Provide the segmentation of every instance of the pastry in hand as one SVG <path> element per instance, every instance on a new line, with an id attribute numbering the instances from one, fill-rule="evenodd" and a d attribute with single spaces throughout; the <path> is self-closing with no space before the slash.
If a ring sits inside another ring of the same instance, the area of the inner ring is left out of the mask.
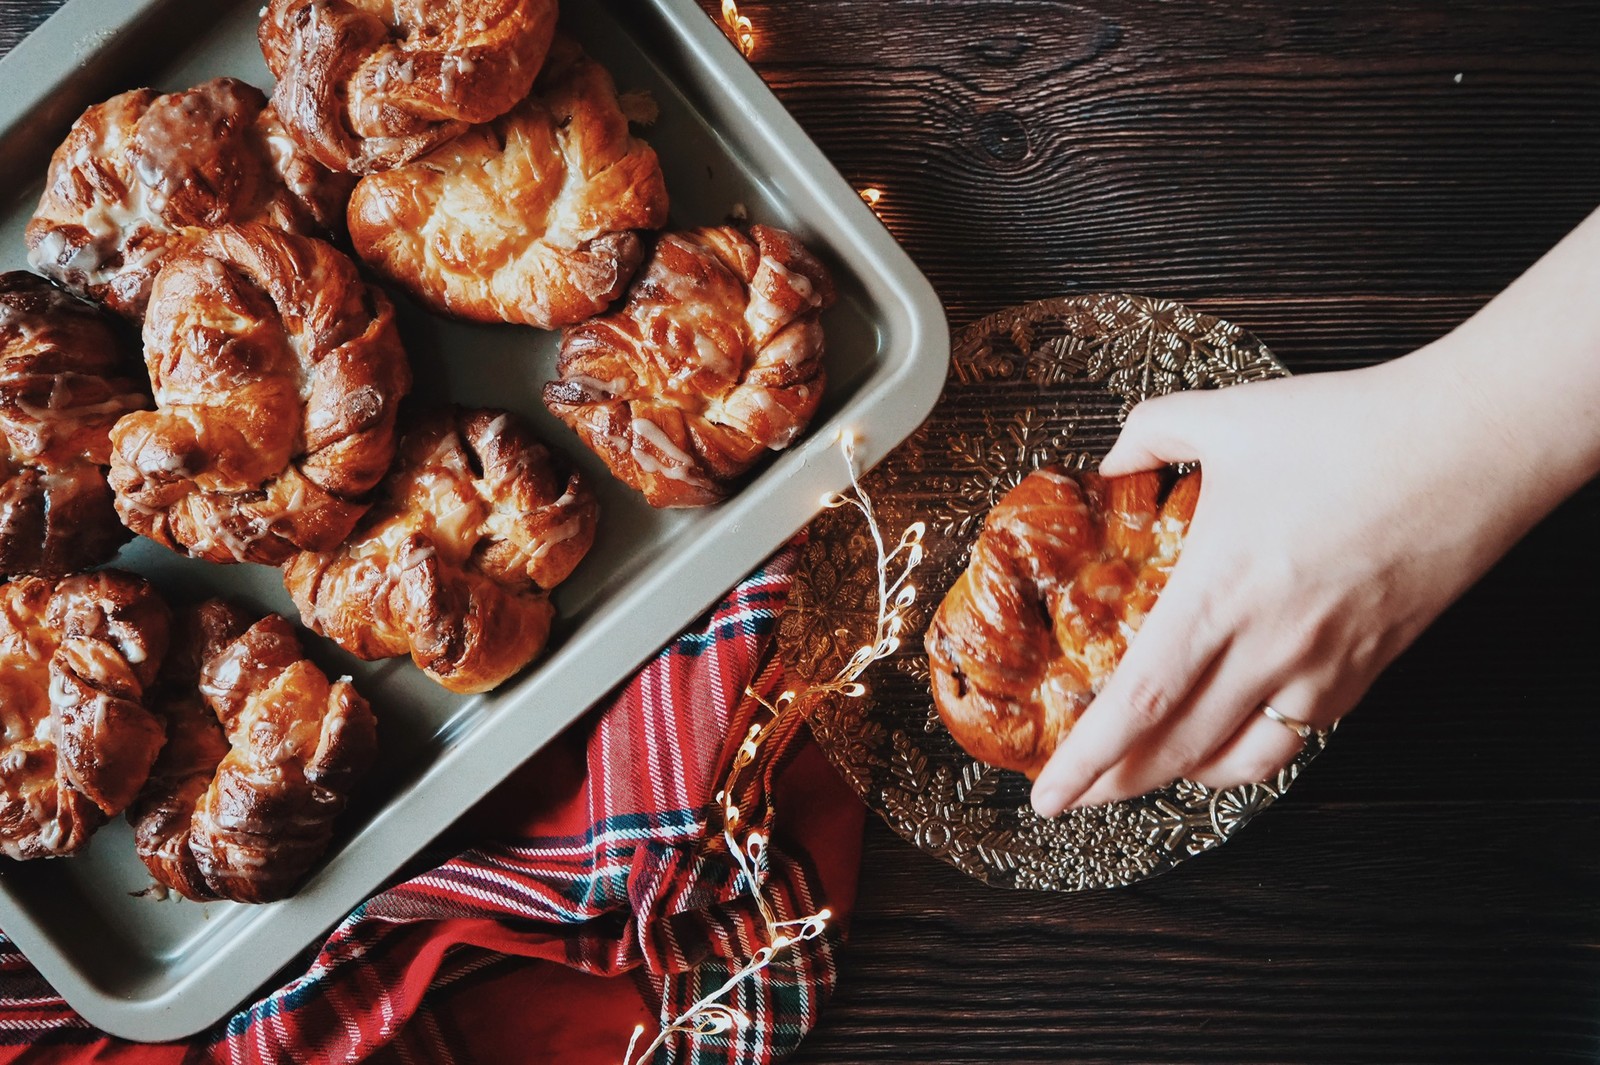
<path id="1" fill-rule="evenodd" d="M 830 273 L 794 236 L 780 230 L 756 224 L 747 234 L 729 226 L 665 234 L 619 310 L 569 329 L 564 333 L 555 380 L 544 387 L 544 404 L 577 432 L 623 482 L 640 491 L 656 507 L 702 506 L 720 501 L 765 451 L 785 449 L 809 425 L 825 390 L 821 313 L 835 298 Z"/>
<path id="2" fill-rule="evenodd" d="M 1200 490 L 1200 473 L 1185 474 L 1166 492 L 1164 475 L 1153 471 L 1110 480 L 1051 467 L 1031 473 L 990 511 L 963 573 L 941 603 L 926 636 L 935 706 L 955 740 L 978 760 L 1035 777 L 1109 677 L 1155 601 L 1179 555 Z"/>
<path id="3" fill-rule="evenodd" d="M 435 0 L 270 0 L 263 9 L 258 36 L 268 66 L 277 82 L 273 100 L 294 138 L 326 166 L 344 172 L 369 173 L 403 165 L 465 131 L 469 125 L 487 122 L 511 109 L 528 94 L 555 35 L 557 0 L 466 0 L 448 4 Z"/>
<path id="4" fill-rule="evenodd" d="M 122 519 L 134 531 L 191 556 L 224 563 L 244 561 L 277 564 L 300 550 L 329 550 L 344 540 L 371 502 L 370 493 L 386 473 L 396 448 L 396 409 L 410 385 L 409 370 L 388 299 L 361 279 L 353 263 L 329 244 L 256 225 L 219 229 L 171 261 L 157 279 L 144 329 L 145 356 L 158 409 L 124 416 L 112 430 L 111 482 Z"/>
<path id="5" fill-rule="evenodd" d="M 0 587 L 0 851 L 15 860 L 67 855 L 81 848 L 106 819 L 126 809 L 143 786 L 165 738 L 161 721 L 149 709 L 146 697 L 167 650 L 169 631 L 168 609 L 143 578 L 110 570 L 53 580 L 25 576 Z"/>
<path id="6" fill-rule="evenodd" d="M 192 899 L 261 903 L 288 897 L 328 846 L 335 820 L 376 755 L 376 724 L 369 705 L 347 680 L 332 681 L 305 657 L 292 624 L 275 614 L 259 618 L 222 601 L 211 601 L 180 616 L 167 666 L 162 672 L 155 698 L 166 717 L 170 736 L 129 819 L 134 826 L 137 853 L 158 881 Z"/>
<path id="7" fill-rule="evenodd" d="M 351 199 L 348 222 L 357 253 L 380 275 L 435 311 L 475 321 L 520 323 L 550 330 L 600 314 L 620 295 L 644 257 L 645 246 L 638 232 L 666 225 L 669 199 L 655 151 L 632 135 L 610 75 L 569 39 L 559 38 L 531 96 L 494 122 L 475 128 L 411 165 L 362 178 Z"/>
<path id="8" fill-rule="evenodd" d="M 132 345 L 105 315 L 32 273 L 0 273 L 0 427 L 5 451 L 0 454 L 0 579 L 21 574 L 60 576 L 106 562 L 129 536 L 116 513 L 106 479 L 112 426 L 122 415 L 151 406 L 147 380 Z"/>
<path id="9" fill-rule="evenodd" d="M 230 223 L 258 222 L 307 235 L 331 234 L 341 227 L 351 180 L 329 172 L 295 146 L 261 91 L 233 78 L 217 78 L 184 92 L 162 95 L 149 88 L 127 92 L 86 110 L 52 157 L 43 196 L 25 234 L 31 266 L 69 289 L 136 321 L 143 317 L 152 282 L 168 258 L 195 245 L 208 231 Z"/>
<path id="10" fill-rule="evenodd" d="M 307 626 L 367 660 L 410 654 L 416 665 L 448 690 L 467 694 L 492 689 L 522 669 L 544 648 L 555 613 L 548 593 L 571 574 L 593 543 L 599 506 L 584 480 L 538 441 L 521 419 L 500 410 L 439 410 L 406 433 L 395 468 L 381 488 L 379 501 L 345 544 L 330 552 L 298 554 L 284 566 L 285 582 Z"/>

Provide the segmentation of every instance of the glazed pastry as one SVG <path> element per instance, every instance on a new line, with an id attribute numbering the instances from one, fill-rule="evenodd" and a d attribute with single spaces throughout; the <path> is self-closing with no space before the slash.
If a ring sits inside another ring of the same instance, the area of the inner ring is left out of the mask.
<path id="1" fill-rule="evenodd" d="M 382 276 L 434 311 L 476 321 L 520 323 L 550 330 L 600 314 L 620 295 L 645 255 L 638 230 L 658 229 L 667 222 L 668 197 L 655 151 L 631 134 L 610 75 L 567 38 L 559 38 L 532 94 L 507 115 L 469 132 L 413 164 L 361 179 L 351 200 L 348 225 L 357 253 Z"/>
<path id="2" fill-rule="evenodd" d="M 22 577 L 0 587 L 0 769 L 0 852 L 15 860 L 55 856 L 76 852 L 105 820 L 126 808 L 142 788 L 165 737 L 161 722 L 146 706 L 146 693 L 161 665 L 169 639 L 168 610 L 149 585 L 135 575 L 110 570 L 58 580 Z"/>
<path id="3" fill-rule="evenodd" d="M 5 450 L 0 456 L 0 579 L 21 574 L 60 576 L 108 561 L 128 536 L 114 509 L 105 471 L 110 459 L 109 430 L 121 415 L 151 406 L 146 379 L 131 346 L 104 315 L 31 273 L 0 273 L 0 426 Z"/>
<path id="4" fill-rule="evenodd" d="M 113 428 L 111 478 L 118 511 L 129 528 L 174 549 L 209 561 L 279 563 L 301 549 L 327 550 L 343 541 L 370 504 L 369 494 L 382 478 L 394 456 L 396 407 L 410 386 L 409 371 L 387 297 L 361 280 L 353 263 L 329 244 L 253 225 L 218 229 L 196 247 L 173 258 L 155 285 L 144 331 L 145 355 L 158 409 L 124 416 Z"/>
<path id="5" fill-rule="evenodd" d="M 469 125 L 487 122 L 507 112 L 527 95 L 551 45 L 557 18 L 557 0 L 466 0 L 457 4 L 434 0 L 271 0 L 262 11 L 258 40 L 277 85 L 273 100 L 295 139 L 325 165 L 341 172 L 370 173 L 405 164 L 465 131 Z"/>
<path id="6" fill-rule="evenodd" d="M 978 760 L 1035 777 L 1108 678 L 1157 597 L 1179 555 L 1200 490 L 1199 472 L 1180 477 L 1163 499 L 1163 476 L 1155 471 L 1109 480 L 1090 474 L 1073 475 L 1054 467 L 1035 471 L 1004 496 L 987 517 L 966 568 L 941 604 L 926 634 L 935 705 L 955 740 Z"/>
<path id="7" fill-rule="evenodd" d="M 129 820 L 134 824 L 137 851 L 155 879 L 192 899 L 261 903 L 287 897 L 324 852 L 351 790 L 370 767 L 376 752 L 376 724 L 369 705 L 347 680 L 332 681 L 304 656 L 292 625 L 275 614 L 258 620 L 233 605 L 213 600 L 187 613 L 179 623 L 168 668 L 163 671 L 156 699 L 167 718 L 170 737 Z"/>
<path id="8" fill-rule="evenodd" d="M 658 507 L 702 506 L 720 501 L 764 451 L 785 449 L 809 423 L 824 393 L 822 310 L 834 301 L 834 288 L 828 272 L 790 233 L 756 224 L 747 235 L 729 226 L 666 234 L 618 311 L 569 329 L 563 337 L 557 379 L 544 387 L 544 402 L 622 479 Z"/>
<path id="9" fill-rule="evenodd" d="M 406 435 L 396 467 L 382 487 L 380 500 L 347 543 L 332 552 L 300 554 L 284 566 L 285 582 L 307 626 L 365 660 L 407 654 L 442 686 L 462 694 L 490 690 L 520 670 L 543 649 L 555 611 L 548 592 L 568 577 L 593 543 L 598 510 L 594 497 L 576 472 L 568 472 L 519 419 L 502 411 L 438 411 Z"/>
<path id="10" fill-rule="evenodd" d="M 261 91 L 233 78 L 218 78 L 184 92 L 162 95 L 148 89 L 127 92 L 86 110 L 52 157 L 44 193 L 25 234 L 33 267 L 71 290 L 134 320 L 142 318 L 154 278 L 170 257 L 191 247 L 210 230 L 231 223 L 259 222 L 299 234 L 326 235 L 339 229 L 351 185 L 348 178 L 330 173 L 294 145 Z"/>

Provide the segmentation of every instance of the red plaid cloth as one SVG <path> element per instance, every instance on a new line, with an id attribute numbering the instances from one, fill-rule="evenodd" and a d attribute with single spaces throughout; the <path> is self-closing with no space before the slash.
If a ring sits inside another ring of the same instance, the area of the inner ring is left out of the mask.
<path id="1" fill-rule="evenodd" d="M 520 770 L 453 830 L 479 844 L 367 901 L 330 934 L 305 973 L 191 1042 L 148 1047 L 100 1034 L 68 1008 L 6 939 L 0 939 L 0 1062 L 430 1062 L 620 1062 L 635 1023 L 654 1028 L 726 980 L 764 942 L 762 921 L 721 842 L 717 791 L 759 705 L 743 694 L 749 685 L 769 696 L 780 688 L 779 670 L 764 665 L 774 624 L 786 601 L 797 547 L 791 546 L 733 591 L 696 630 L 687 632 L 643 668 L 613 700 Z M 781 920 L 807 916 L 826 906 L 842 916 L 853 903 L 863 808 L 831 772 L 802 729 L 763 745 L 764 765 L 746 815 L 772 832 L 766 893 Z M 838 921 L 826 932 L 740 987 L 730 1003 L 753 1019 L 749 1028 L 711 1037 L 674 1037 L 653 1062 L 756 1065 L 777 1060 L 800 1042 L 837 979 Z"/>

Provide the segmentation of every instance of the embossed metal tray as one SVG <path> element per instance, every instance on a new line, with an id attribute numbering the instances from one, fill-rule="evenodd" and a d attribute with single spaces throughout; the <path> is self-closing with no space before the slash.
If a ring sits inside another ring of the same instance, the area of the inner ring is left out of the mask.
<path id="1" fill-rule="evenodd" d="M 364 665 L 312 637 L 312 653 L 332 670 L 351 673 L 380 712 L 381 762 L 346 816 L 331 854 L 292 900 L 261 907 L 135 898 L 150 883 L 122 822 L 107 826 L 80 857 L 0 866 L 0 927 L 87 1020 L 119 1036 L 152 1041 L 191 1034 L 227 1014 L 347 913 L 468 807 L 614 686 L 813 516 L 822 496 L 848 484 L 834 441 L 845 426 L 860 433 L 862 460 L 874 463 L 922 422 L 944 380 L 950 347 L 942 309 L 924 277 L 692 0 L 570 0 L 568 29 L 615 73 L 621 89 L 653 92 L 662 115 L 648 135 L 664 161 L 676 225 L 715 224 L 741 203 L 752 218 L 793 228 L 831 265 L 840 283 L 841 301 L 827 316 L 829 391 L 811 432 L 720 507 L 698 512 L 655 512 L 617 483 L 538 402 L 538 387 L 552 375 L 556 337 L 529 329 L 452 325 L 401 303 L 402 328 L 418 382 L 414 396 L 512 407 L 591 474 L 604 506 L 599 543 L 557 598 L 562 618 L 546 659 L 491 697 L 462 698 L 445 693 L 404 660 Z M 85 105 L 146 83 L 170 91 L 227 73 L 266 87 L 270 82 L 253 37 L 260 0 L 71 0 L 0 65 L 0 187 L 9 191 L 0 216 L 0 270 L 26 267 L 21 232 L 40 190 L 49 153 Z M 179 597 L 223 594 L 294 617 L 275 569 L 194 564 L 148 543 L 136 543 L 118 559 Z"/>
<path id="2" fill-rule="evenodd" d="M 1126 412 L 1139 400 L 1181 389 L 1222 387 L 1287 373 L 1256 338 L 1234 325 L 1166 301 L 1110 293 L 1046 301 L 1000 312 L 969 327 L 955 343 L 948 385 L 928 422 L 864 480 L 864 487 L 890 537 L 914 522 L 926 522 L 925 559 L 914 578 L 920 594 L 901 649 L 864 675 L 866 698 L 822 697 L 806 707 L 815 736 L 834 765 L 896 832 L 919 848 L 995 886 L 1069 891 L 1128 885 L 1166 871 L 1188 858 L 1215 848 L 1282 794 L 1323 746 L 1319 738 L 1273 781 L 1219 792 L 1185 781 L 1133 800 L 1080 810 L 1050 821 L 1033 814 L 1024 776 L 976 762 L 956 744 L 932 706 L 923 636 L 932 613 L 964 567 L 984 518 L 1000 497 L 1032 470 L 1052 462 L 1090 469 L 1113 443 Z M 780 649 L 801 679 L 828 678 L 871 634 L 876 614 L 875 551 L 856 512 L 843 507 L 818 517 L 801 562 L 780 631 Z"/>

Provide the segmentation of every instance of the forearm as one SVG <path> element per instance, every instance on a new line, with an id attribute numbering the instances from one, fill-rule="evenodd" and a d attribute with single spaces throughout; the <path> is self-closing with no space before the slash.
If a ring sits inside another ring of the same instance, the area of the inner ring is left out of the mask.
<path id="1" fill-rule="evenodd" d="M 1456 443 L 1509 474 L 1525 478 L 1522 492 L 1535 520 L 1600 472 L 1600 211 L 1595 212 L 1507 289 L 1446 338 L 1401 361 L 1416 363 L 1420 386 L 1433 381 L 1466 406 L 1469 419 Z"/>

